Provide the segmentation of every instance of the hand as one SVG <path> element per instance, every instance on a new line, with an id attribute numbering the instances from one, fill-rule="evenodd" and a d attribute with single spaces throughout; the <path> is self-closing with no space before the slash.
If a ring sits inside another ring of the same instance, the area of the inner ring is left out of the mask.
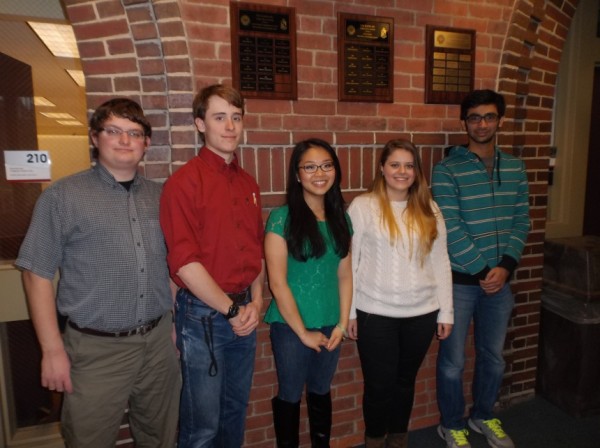
<path id="1" fill-rule="evenodd" d="M 491 295 L 495 294 L 501 290 L 504 286 L 508 278 L 509 274 L 508 270 L 504 268 L 500 267 L 495 267 L 489 271 L 485 279 L 480 281 L 480 285 L 481 287 L 487 295 Z"/>
<path id="2" fill-rule="evenodd" d="M 358 339 L 358 335 L 357 320 L 355 319 L 350 319 L 348 326 L 348 332 L 349 338 L 353 340 L 357 340 Z"/>
<path id="3" fill-rule="evenodd" d="M 55 352 L 44 353 L 42 357 L 41 368 L 41 382 L 42 386 L 47 388 L 52 391 L 72 393 L 73 391 L 70 375 L 70 361 L 65 350 L 62 349 Z"/>
<path id="4" fill-rule="evenodd" d="M 342 330 L 337 325 L 333 330 L 326 346 L 324 347 L 330 352 L 336 349 L 340 343 L 344 340 L 344 335 Z"/>
<path id="5" fill-rule="evenodd" d="M 453 326 L 453 324 L 443 323 L 438 323 L 437 328 L 436 336 L 438 340 L 443 340 L 450 336 Z"/>
<path id="6" fill-rule="evenodd" d="M 304 345 L 320 353 L 321 351 L 321 346 L 327 347 L 329 343 L 329 339 L 325 335 L 319 331 L 306 331 L 303 336 L 299 337 Z"/>
<path id="7" fill-rule="evenodd" d="M 171 337 L 173 344 L 174 348 L 176 352 L 177 357 L 180 358 L 180 352 L 178 348 L 176 343 L 177 341 L 176 326 L 174 321 L 172 324 Z"/>
<path id="8" fill-rule="evenodd" d="M 253 302 L 251 302 L 246 305 L 239 307 L 239 312 L 237 316 L 229 320 L 230 323 L 235 334 L 240 337 L 247 336 L 255 330 L 259 323 L 259 311 L 257 305 Z"/>

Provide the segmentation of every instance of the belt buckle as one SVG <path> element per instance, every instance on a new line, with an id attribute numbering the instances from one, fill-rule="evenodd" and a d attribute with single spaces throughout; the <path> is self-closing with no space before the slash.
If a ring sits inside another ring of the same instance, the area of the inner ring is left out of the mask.
<path id="1" fill-rule="evenodd" d="M 134 334 L 145 335 L 155 328 L 158 324 L 160 320 L 160 316 L 159 318 L 153 320 L 134 329 L 135 330 L 131 333 Z"/>
<path id="2" fill-rule="evenodd" d="M 144 335 L 149 332 L 152 328 L 151 324 L 145 324 L 141 326 L 136 328 L 136 330 L 135 334 Z"/>
<path id="3" fill-rule="evenodd" d="M 226 293 L 229 298 L 238 306 L 242 305 L 247 297 L 249 289 L 247 287 L 246 289 L 240 292 L 236 293 Z"/>

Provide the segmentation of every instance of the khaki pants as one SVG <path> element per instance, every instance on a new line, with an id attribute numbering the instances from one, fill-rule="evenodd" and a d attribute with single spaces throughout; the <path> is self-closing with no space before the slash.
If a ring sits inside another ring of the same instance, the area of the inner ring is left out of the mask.
<path id="1" fill-rule="evenodd" d="M 178 360 L 171 336 L 172 325 L 170 313 L 161 319 L 159 325 L 147 334 L 118 338 L 93 336 L 82 333 L 67 326 L 65 337 L 65 346 L 71 361 L 71 377 L 73 385 L 73 394 L 65 393 L 61 420 L 63 437 L 68 448 L 114 448 L 125 410 L 129 405 L 129 416 L 130 428 L 138 448 L 174 447 L 177 427 L 181 381 Z"/>

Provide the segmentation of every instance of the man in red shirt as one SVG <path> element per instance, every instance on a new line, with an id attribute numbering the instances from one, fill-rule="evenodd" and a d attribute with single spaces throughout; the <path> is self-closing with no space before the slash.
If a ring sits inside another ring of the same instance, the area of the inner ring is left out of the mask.
<path id="1" fill-rule="evenodd" d="M 168 263 L 171 276 L 179 288 L 176 303 L 177 345 L 180 351 L 183 380 L 178 448 L 222 447 L 239 448 L 243 443 L 245 417 L 251 386 L 256 346 L 256 329 L 261 311 L 264 276 L 263 225 L 259 189 L 255 180 L 240 167 L 235 153 L 243 132 L 243 98 L 235 89 L 221 85 L 212 85 L 201 90 L 194 100 L 193 110 L 196 127 L 204 139 L 204 145 L 195 157 L 171 176 L 165 185 L 161 199 L 160 219 L 168 250 Z"/>

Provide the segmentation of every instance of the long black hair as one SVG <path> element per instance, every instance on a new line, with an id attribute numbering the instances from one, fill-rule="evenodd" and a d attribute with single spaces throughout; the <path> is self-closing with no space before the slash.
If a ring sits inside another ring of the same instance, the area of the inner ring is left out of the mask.
<path id="1" fill-rule="evenodd" d="M 309 207 L 304 198 L 302 186 L 298 179 L 299 164 L 303 154 L 312 147 L 321 148 L 328 152 L 333 162 L 335 169 L 335 176 L 333 184 L 324 196 L 325 214 L 329 231 L 334 241 L 336 252 L 342 259 L 348 254 L 351 240 L 350 228 L 345 216 L 344 201 L 340 188 L 342 176 L 339 160 L 334 150 L 327 142 L 315 138 L 311 138 L 300 142 L 295 145 L 289 163 L 287 193 L 287 200 L 289 215 L 286 224 L 286 239 L 289 253 L 297 260 L 306 261 L 311 257 L 318 258 L 325 254 L 326 247 L 325 242 L 319 230 L 316 216 Z"/>

